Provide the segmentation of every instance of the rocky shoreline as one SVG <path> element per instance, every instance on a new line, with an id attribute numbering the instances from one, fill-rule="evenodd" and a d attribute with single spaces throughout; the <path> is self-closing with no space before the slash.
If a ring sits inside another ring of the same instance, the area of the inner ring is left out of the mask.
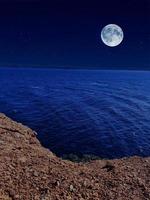
<path id="1" fill-rule="evenodd" d="M 150 158 L 145 158 L 135 157 L 111 160 L 97 160 L 85 163 L 75 163 L 56 157 L 53 153 L 41 146 L 40 143 L 36 137 L 36 133 L 29 128 L 8 118 L 4 114 L 0 114 L 0 199 L 3 200 L 146 200 L 150 200 Z"/>

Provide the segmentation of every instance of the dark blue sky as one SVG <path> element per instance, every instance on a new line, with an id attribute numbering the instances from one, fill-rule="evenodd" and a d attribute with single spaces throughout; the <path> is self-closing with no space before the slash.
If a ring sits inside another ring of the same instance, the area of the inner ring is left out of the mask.
<path id="1" fill-rule="evenodd" d="M 0 1 L 0 66 L 47 66 L 52 67 L 85 68 L 116 69 L 150 69 L 150 0 L 129 0 L 99 1 L 70 1 L 56 0 L 52 3 L 44 1 L 28 0 L 19 0 L 17 1 L 9 0 Z M 101 42 L 100 35 L 102 27 L 110 23 L 115 23 L 122 27 L 125 37 L 123 43 L 117 47 L 113 48 L 107 47 Z"/>

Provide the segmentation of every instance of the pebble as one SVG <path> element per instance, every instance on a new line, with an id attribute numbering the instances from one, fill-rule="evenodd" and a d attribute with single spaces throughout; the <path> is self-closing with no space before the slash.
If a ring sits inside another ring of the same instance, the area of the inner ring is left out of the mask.
<path id="1" fill-rule="evenodd" d="M 74 190 L 74 189 L 73 185 L 70 185 L 70 191 L 73 192 Z"/>
<path id="2" fill-rule="evenodd" d="M 38 177 L 38 174 L 35 170 L 33 174 L 34 174 L 34 176 Z"/>
<path id="3" fill-rule="evenodd" d="M 60 186 L 60 182 L 58 181 L 56 181 L 56 185 L 59 187 Z"/>
<path id="4" fill-rule="evenodd" d="M 15 198 L 18 199 L 21 197 L 19 195 L 15 195 Z"/>
<path id="5" fill-rule="evenodd" d="M 83 183 L 84 188 L 85 187 L 87 186 L 87 182 L 85 180 Z"/>

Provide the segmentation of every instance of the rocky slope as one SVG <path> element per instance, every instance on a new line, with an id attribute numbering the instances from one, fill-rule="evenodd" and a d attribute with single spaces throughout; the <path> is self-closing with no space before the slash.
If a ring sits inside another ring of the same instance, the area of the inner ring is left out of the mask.
<path id="1" fill-rule="evenodd" d="M 144 158 L 136 157 L 113 160 L 99 160 L 84 164 L 82 163 L 73 163 L 70 161 L 61 160 L 48 150 L 42 147 L 36 137 L 36 133 L 27 127 L 13 121 L 2 114 L 0 114 L 0 200 L 60 200 L 58 199 L 66 200 L 128 200 L 143 200 L 145 199 L 150 200 L 150 158 Z"/>

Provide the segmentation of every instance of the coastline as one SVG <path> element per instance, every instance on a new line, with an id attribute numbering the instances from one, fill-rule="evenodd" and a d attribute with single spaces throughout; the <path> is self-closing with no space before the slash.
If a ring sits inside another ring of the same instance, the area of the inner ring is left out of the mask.
<path id="1" fill-rule="evenodd" d="M 110 160 L 95 160 L 85 163 L 76 163 L 56 157 L 52 152 L 42 146 L 36 137 L 36 133 L 29 128 L 8 118 L 4 114 L 0 114 L 0 193 L 0 199 L 5 200 L 28 200 L 32 199 L 53 200 L 66 199 L 81 200 L 86 200 L 90 199 L 97 200 L 101 199 L 102 200 L 127 200 L 138 199 L 136 200 L 150 199 L 150 157 L 144 158 L 138 157 L 134 157 Z"/>

